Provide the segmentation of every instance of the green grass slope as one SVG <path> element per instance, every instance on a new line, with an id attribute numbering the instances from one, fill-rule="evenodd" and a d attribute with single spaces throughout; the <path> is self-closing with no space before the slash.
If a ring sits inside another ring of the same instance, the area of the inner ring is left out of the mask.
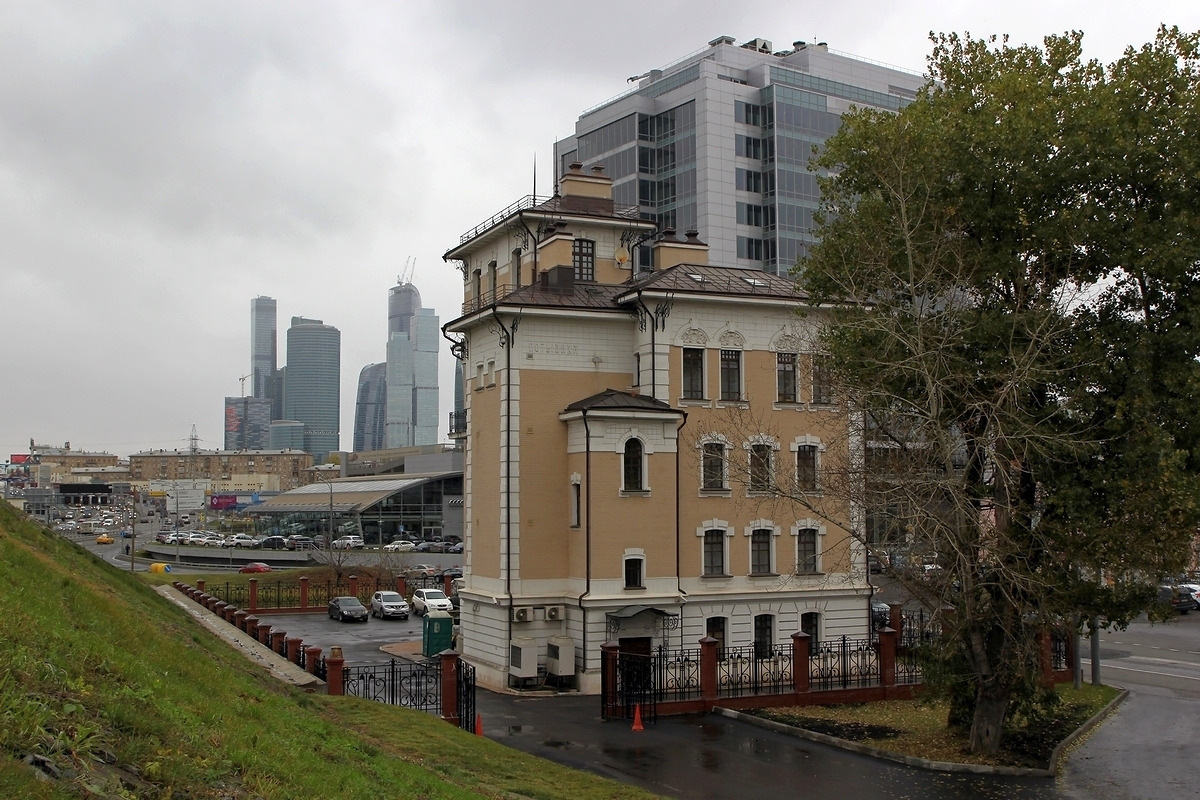
<path id="1" fill-rule="evenodd" d="M 201 628 L 135 576 L 115 570 L 83 549 L 32 523 L 0 500 L 0 797 L 355 798 L 412 797 L 431 798 L 510 797 L 587 799 L 651 797 L 640 790 L 553 764 L 471 735 L 426 714 L 350 698 L 330 698 L 282 685 Z"/>

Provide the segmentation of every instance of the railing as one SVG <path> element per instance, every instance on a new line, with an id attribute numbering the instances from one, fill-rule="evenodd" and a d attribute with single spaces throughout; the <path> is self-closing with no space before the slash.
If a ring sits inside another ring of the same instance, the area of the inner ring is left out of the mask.
<path id="1" fill-rule="evenodd" d="M 922 659 L 918 652 L 907 648 L 899 648 L 896 653 L 895 662 L 895 680 L 897 685 L 915 685 L 923 683 L 923 674 Z"/>
<path id="2" fill-rule="evenodd" d="M 1068 669 L 1069 653 L 1069 635 L 1066 630 L 1060 629 L 1055 629 L 1051 631 L 1051 669 L 1055 671 L 1060 671 Z"/>
<path id="3" fill-rule="evenodd" d="M 718 691 L 721 696 L 733 697 L 749 694 L 772 694 L 792 691 L 792 659 L 790 646 L 749 645 L 744 647 L 725 648 L 723 654 L 717 665 Z"/>
<path id="4" fill-rule="evenodd" d="M 476 668 L 460 658 L 456 662 L 457 710 L 460 727 L 468 731 L 475 731 L 474 724 L 476 714 Z"/>
<path id="5" fill-rule="evenodd" d="M 449 433 L 452 435 L 466 433 L 467 429 L 467 415 L 465 411 L 458 412 L 452 410 L 449 414 Z"/>
<path id="6" fill-rule="evenodd" d="M 514 291 L 515 287 L 509 284 L 501 284 L 493 291 L 482 292 L 479 296 L 465 301 L 462 305 L 462 315 L 469 314 L 492 305 L 506 297 Z"/>
<path id="7" fill-rule="evenodd" d="M 420 663 L 391 659 L 388 663 L 346 667 L 343 673 L 343 694 L 403 707 L 439 714 L 441 710 L 440 662 L 436 660 Z"/>
<path id="8" fill-rule="evenodd" d="M 477 225 L 469 231 L 460 236 L 460 245 L 465 243 L 498 224 L 511 215 L 519 211 L 534 207 L 549 200 L 549 197 L 539 197 L 535 195 L 526 195 L 491 217 L 487 220 Z"/>
<path id="9" fill-rule="evenodd" d="M 860 687 L 874 685 L 880 682 L 880 666 L 876 644 L 868 640 L 852 640 L 844 636 L 837 640 L 821 643 L 813 647 L 809 657 L 810 686 L 815 690 L 827 690 L 837 688 Z"/>

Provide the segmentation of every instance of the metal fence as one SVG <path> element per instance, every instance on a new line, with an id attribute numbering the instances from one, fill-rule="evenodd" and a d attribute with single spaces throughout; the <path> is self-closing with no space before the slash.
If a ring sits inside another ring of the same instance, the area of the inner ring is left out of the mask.
<path id="1" fill-rule="evenodd" d="M 297 656 L 297 665 L 304 669 L 323 681 L 327 680 L 327 674 L 326 657 L 323 655 L 319 657 L 314 669 L 309 670 L 309 657 L 304 647 L 301 647 Z"/>
<path id="2" fill-rule="evenodd" d="M 700 673 L 700 648 L 670 650 L 660 645 L 654 656 L 656 676 L 655 684 L 657 692 L 656 699 L 666 701 L 696 698 L 701 696 Z"/>
<path id="3" fill-rule="evenodd" d="M 474 731 L 474 722 L 476 715 L 476 670 L 474 666 L 459 658 L 456 663 L 457 710 L 460 728 L 470 731 Z"/>
<path id="4" fill-rule="evenodd" d="M 1051 633 L 1051 670 L 1060 671 L 1070 668 L 1069 657 L 1070 635 L 1065 629 L 1053 629 Z"/>
<path id="5" fill-rule="evenodd" d="M 759 644 L 740 647 L 725 647 L 717 664 L 718 693 L 723 696 L 733 697 L 748 694 L 774 694 L 792 691 L 793 670 L 791 645 L 763 645 Z"/>
<path id="6" fill-rule="evenodd" d="M 876 643 L 869 640 L 853 640 L 843 636 L 839 639 L 817 644 L 810 653 L 809 662 L 810 687 L 815 690 L 822 690 L 877 685 L 881 680 L 879 659 Z"/>
<path id="7" fill-rule="evenodd" d="M 382 664 L 349 666 L 343 670 L 343 694 L 437 714 L 441 713 L 440 661 L 436 659 L 417 663 L 392 658 L 389 662 Z"/>

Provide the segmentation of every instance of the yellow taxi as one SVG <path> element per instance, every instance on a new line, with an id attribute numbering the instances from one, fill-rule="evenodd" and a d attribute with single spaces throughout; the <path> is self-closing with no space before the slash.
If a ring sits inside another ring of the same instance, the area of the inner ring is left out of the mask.
<path id="1" fill-rule="evenodd" d="M 107 533 L 103 533 L 95 539 L 96 543 L 99 544 L 111 544 L 115 542 L 114 537 Z"/>

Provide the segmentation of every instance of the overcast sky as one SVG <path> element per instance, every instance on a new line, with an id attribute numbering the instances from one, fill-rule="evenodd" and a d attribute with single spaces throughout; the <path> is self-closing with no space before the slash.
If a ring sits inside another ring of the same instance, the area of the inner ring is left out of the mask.
<path id="1" fill-rule="evenodd" d="M 1200 30 L 1200 2 L 1054 2 L 721 2 L 709 1 L 416 2 L 412 0 L 228 2 L 0 0 L 0 460 L 28 450 L 28 440 L 126 456 L 147 448 L 184 448 L 194 424 L 203 449 L 222 448 L 223 397 L 241 395 L 239 377 L 250 372 L 250 300 L 260 294 L 277 298 L 281 366 L 288 320 L 295 315 L 319 318 L 342 330 L 341 446 L 351 449 L 357 376 L 362 366 L 385 359 L 387 292 L 409 259 L 415 259 L 414 283 L 444 323 L 458 315 L 461 276 L 440 257 L 464 232 L 530 191 L 536 157 L 539 193 L 551 192 L 553 141 L 571 133 L 579 112 L 628 89 L 627 79 L 701 49 L 714 37 L 766 38 L 782 50 L 795 40 L 827 41 L 832 49 L 922 72 L 932 31 L 1008 34 L 1013 42 L 1037 42 L 1048 33 L 1083 30 L 1086 54 L 1106 62 L 1151 39 L 1159 22 Z M 452 358 L 444 348 L 441 358 L 441 435 L 453 400 Z"/>

